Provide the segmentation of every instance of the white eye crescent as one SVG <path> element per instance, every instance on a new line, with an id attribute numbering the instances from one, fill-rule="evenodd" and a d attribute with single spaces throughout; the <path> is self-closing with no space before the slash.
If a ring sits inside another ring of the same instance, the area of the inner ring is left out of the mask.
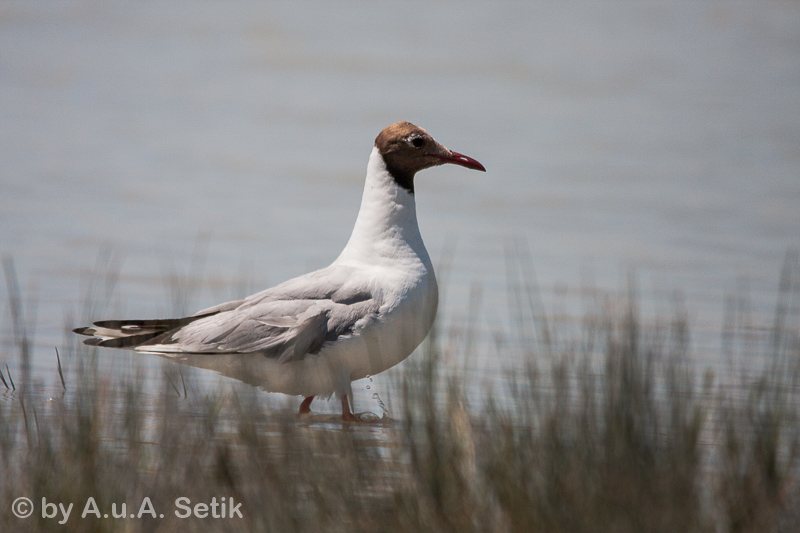
<path id="1" fill-rule="evenodd" d="M 411 137 L 410 136 L 407 140 L 407 141 L 410 145 L 416 148 L 421 148 L 425 143 L 425 139 L 421 136 L 416 135 Z"/>

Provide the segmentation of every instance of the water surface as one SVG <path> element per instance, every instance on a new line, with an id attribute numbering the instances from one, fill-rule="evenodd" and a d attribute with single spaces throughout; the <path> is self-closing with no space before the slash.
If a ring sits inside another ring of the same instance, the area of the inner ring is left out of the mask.
<path id="1" fill-rule="evenodd" d="M 625 293 L 630 273 L 635 273 L 644 314 L 668 315 L 678 293 L 691 321 L 693 355 L 704 365 L 718 365 L 725 298 L 744 295 L 755 326 L 771 323 L 782 256 L 800 243 L 800 5 L 787 2 L 565 2 L 423 3 L 386 6 L 349 2 L 315 4 L 314 10 L 296 4 L 159 2 L 124 5 L 68 1 L 54 3 L 4 2 L 0 9 L 0 249 L 14 258 L 29 321 L 35 324 L 34 366 L 51 379 L 55 347 L 64 344 L 64 330 L 102 312 L 125 317 L 162 316 L 194 310 L 268 286 L 332 261 L 346 241 L 356 216 L 367 157 L 376 133 L 395 120 L 409 120 L 427 128 L 441 143 L 480 160 L 489 170 L 484 176 L 453 167 L 430 170 L 417 177 L 419 223 L 433 257 L 450 263 L 440 323 L 444 330 L 470 321 L 469 303 L 479 302 L 472 364 L 483 373 L 514 364 L 514 355 L 497 354 L 492 339 L 514 333 L 507 290 L 509 250 L 528 250 L 546 309 L 561 309 L 564 328 L 578 327 L 588 287 L 612 294 Z M 96 284 L 93 308 L 83 304 L 93 267 L 108 248 L 121 280 L 108 295 Z M 1 361 L 18 371 L 9 308 L 3 308 Z M 176 295 L 176 276 L 188 290 Z"/>

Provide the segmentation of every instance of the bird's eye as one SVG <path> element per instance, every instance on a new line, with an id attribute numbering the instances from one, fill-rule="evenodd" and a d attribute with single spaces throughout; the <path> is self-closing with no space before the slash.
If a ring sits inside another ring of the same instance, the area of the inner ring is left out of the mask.
<path id="1" fill-rule="evenodd" d="M 416 148 L 418 148 L 422 147 L 425 143 L 425 141 L 423 137 L 417 136 L 413 137 L 409 139 L 410 144 Z"/>

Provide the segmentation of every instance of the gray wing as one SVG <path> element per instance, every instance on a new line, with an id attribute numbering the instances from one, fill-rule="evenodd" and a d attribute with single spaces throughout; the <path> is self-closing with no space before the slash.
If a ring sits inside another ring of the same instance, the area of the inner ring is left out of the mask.
<path id="1" fill-rule="evenodd" d="M 371 290 L 367 283 L 355 281 L 352 269 L 332 266 L 294 279 L 240 301 L 230 302 L 202 311 L 198 315 L 215 313 L 196 320 L 179 329 L 166 333 L 143 344 L 139 349 L 148 351 L 192 353 L 261 353 L 282 362 L 302 359 L 308 354 L 317 354 L 326 343 L 351 334 L 378 317 L 382 303 L 380 295 Z"/>

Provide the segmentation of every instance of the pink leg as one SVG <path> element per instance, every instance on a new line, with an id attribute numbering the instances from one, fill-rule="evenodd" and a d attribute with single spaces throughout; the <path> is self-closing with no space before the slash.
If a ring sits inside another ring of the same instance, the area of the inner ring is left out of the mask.
<path id="1" fill-rule="evenodd" d="M 310 397 L 305 397 L 305 398 L 301 404 L 298 414 L 301 415 L 309 414 L 311 412 L 310 407 L 311 404 L 314 398 L 314 396 L 308 396 Z"/>
<path id="2" fill-rule="evenodd" d="M 344 395 L 341 400 L 342 410 L 342 417 L 343 421 L 355 422 L 356 418 L 351 411 L 350 408 L 347 397 L 347 395 Z"/>

